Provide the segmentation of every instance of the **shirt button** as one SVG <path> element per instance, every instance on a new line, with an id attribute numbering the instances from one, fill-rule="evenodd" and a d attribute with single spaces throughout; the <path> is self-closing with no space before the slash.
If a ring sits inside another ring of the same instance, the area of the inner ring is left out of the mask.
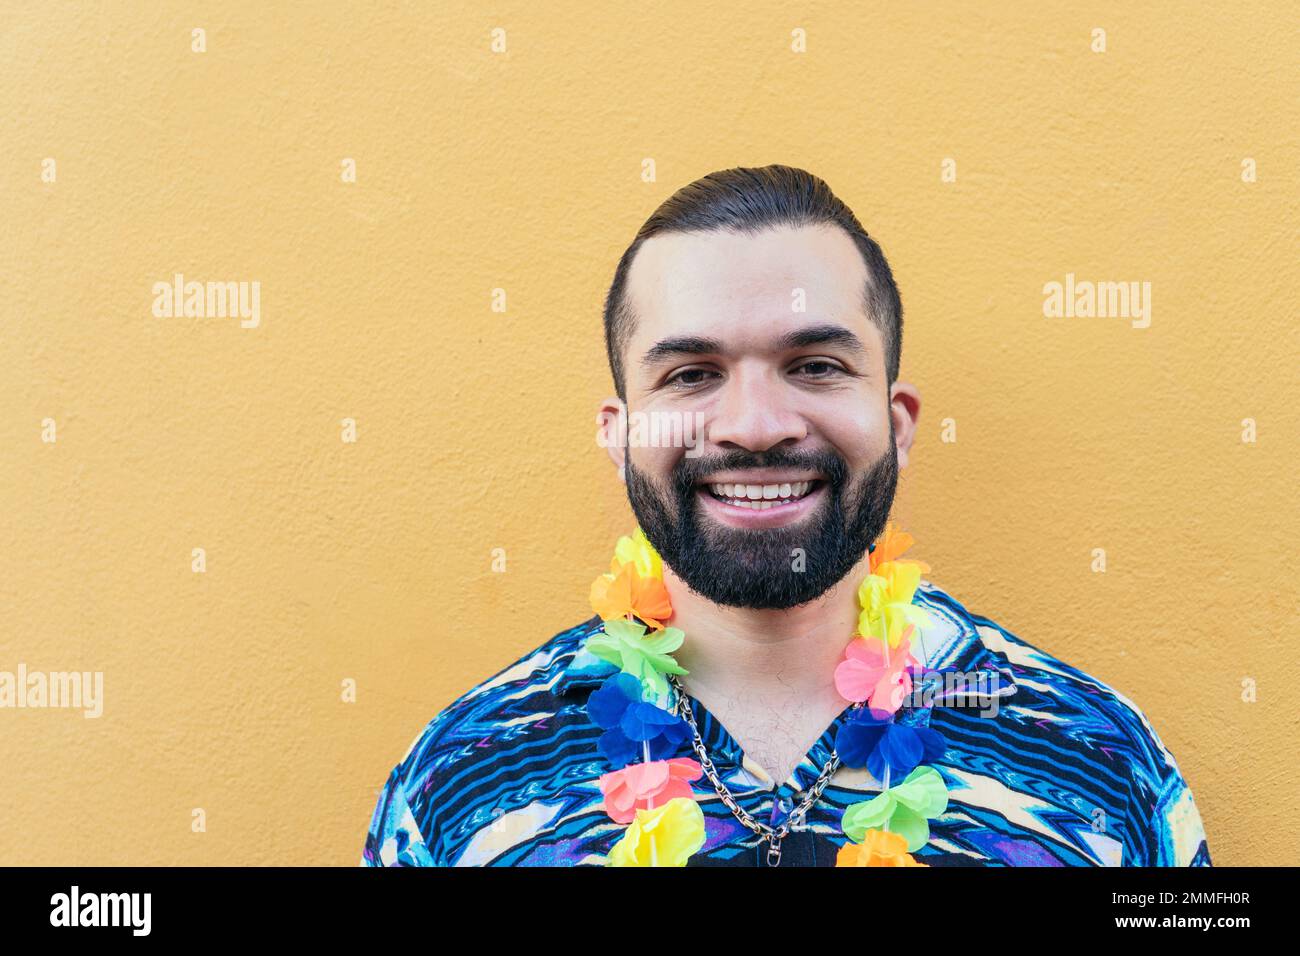
<path id="1" fill-rule="evenodd" d="M 791 799 L 787 797 L 781 797 L 778 801 L 778 806 L 783 813 L 788 814 L 793 808 L 793 803 Z"/>

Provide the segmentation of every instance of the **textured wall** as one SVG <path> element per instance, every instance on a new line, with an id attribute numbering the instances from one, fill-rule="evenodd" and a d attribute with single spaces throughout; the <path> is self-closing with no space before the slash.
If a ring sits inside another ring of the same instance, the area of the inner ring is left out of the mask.
<path id="1" fill-rule="evenodd" d="M 714 168 L 782 162 L 814 170 L 851 204 L 891 258 L 906 304 L 904 376 L 922 388 L 921 432 L 895 510 L 940 584 L 972 608 L 1117 687 L 1145 709 L 1192 783 L 1217 864 L 1298 863 L 1300 836 L 1277 821 L 1297 783 L 1296 409 L 1297 41 L 1291 5 L 1115 5 L 1084 12 L 1072 4 L 820 5 L 574 4 L 347 6 L 244 3 L 146 13 L 132 5 L 7 5 L 0 17 L 0 311 L 0 668 L 103 671 L 104 713 L 0 709 L 0 765 L 6 769 L 0 860 L 9 863 L 356 863 L 377 789 L 428 718 L 469 686 L 589 613 L 584 594 L 631 515 L 594 431 L 595 405 L 609 390 L 598 311 L 618 256 L 648 212 L 676 188 Z M 1077 278 L 1152 283 L 1152 320 L 1043 317 L 1043 285 Z M 260 282 L 260 323 L 153 315 L 154 282 L 187 279 Z M 506 549 L 507 573 L 491 573 L 491 549 Z M 356 419 L 357 442 L 341 441 L 341 419 Z M 506 53 L 489 49 L 494 27 L 506 29 Z M 942 419 L 956 420 L 957 442 L 941 441 Z M 808 52 L 793 53 L 791 31 L 803 27 Z M 1106 549 L 1106 573 L 1091 570 L 1093 548 Z M 192 833 L 192 809 L 205 810 L 207 832 Z M 206 51 L 192 51 L 192 28 L 206 29 Z M 206 549 L 206 572 L 192 571 L 192 549 Z"/>

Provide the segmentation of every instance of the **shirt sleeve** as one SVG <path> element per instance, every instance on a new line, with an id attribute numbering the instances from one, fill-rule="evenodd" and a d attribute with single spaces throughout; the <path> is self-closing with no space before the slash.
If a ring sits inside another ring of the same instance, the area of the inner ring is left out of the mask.
<path id="1" fill-rule="evenodd" d="M 1191 791 L 1174 758 L 1152 729 L 1150 733 L 1151 762 L 1135 774 L 1129 801 L 1129 838 L 1125 850 L 1125 866 L 1212 866 L 1202 821 Z"/>
<path id="2" fill-rule="evenodd" d="M 390 774 L 380 794 L 368 829 L 360 865 L 365 866 L 441 866 L 428 846 L 408 803 L 403 782 L 402 765 L 398 765 Z"/>
<path id="3" fill-rule="evenodd" d="M 1154 856 L 1149 865 L 1158 866 L 1212 866 L 1202 821 L 1191 791 L 1171 757 L 1172 770 L 1166 778 L 1156 803 L 1153 818 L 1153 834 Z"/>

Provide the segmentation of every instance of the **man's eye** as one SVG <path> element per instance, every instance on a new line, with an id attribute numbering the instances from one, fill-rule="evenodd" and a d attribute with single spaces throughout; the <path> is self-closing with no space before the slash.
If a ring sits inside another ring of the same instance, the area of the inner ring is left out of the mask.
<path id="1" fill-rule="evenodd" d="M 677 373 L 666 381 L 666 385 L 670 387 L 688 389 L 703 384 L 707 379 L 706 377 L 713 374 L 709 369 L 687 369 Z"/>
<path id="2" fill-rule="evenodd" d="M 808 377 L 816 378 L 827 377 L 843 371 L 840 367 L 829 362 L 818 360 L 814 360 L 797 367 L 795 371 L 802 372 Z"/>

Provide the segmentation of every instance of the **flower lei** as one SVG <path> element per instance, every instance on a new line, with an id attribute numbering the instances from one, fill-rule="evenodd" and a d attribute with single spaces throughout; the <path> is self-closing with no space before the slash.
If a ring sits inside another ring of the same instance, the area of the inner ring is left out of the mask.
<path id="1" fill-rule="evenodd" d="M 593 581 L 589 599 L 604 626 L 585 640 L 587 650 L 620 669 L 590 696 L 586 713 L 603 731 L 597 747 L 615 769 L 599 778 L 606 813 L 627 829 L 606 858 L 609 866 L 683 866 L 705 843 L 704 817 L 690 785 L 704 773 L 696 759 L 671 757 L 691 735 L 686 722 L 671 711 L 667 674 L 687 674 L 672 656 L 686 638 L 681 630 L 667 625 L 673 609 L 662 579 L 662 560 L 640 530 L 618 540 L 609 572 Z M 888 527 L 871 549 L 868 576 L 858 588 L 860 611 L 857 630 L 833 676 L 837 692 L 858 706 L 836 734 L 835 749 L 843 766 L 866 769 L 883 784 L 879 795 L 847 807 L 840 822 L 848 841 L 838 851 L 836 866 L 927 866 L 910 856 L 929 840 L 929 820 L 947 810 L 948 792 L 939 771 L 922 764 L 939 759 L 948 746 L 937 730 L 899 725 L 893 719 L 912 689 L 911 672 L 918 668 L 910 644 L 929 615 L 912 603 L 925 563 L 898 559 L 914 543 L 911 535 Z"/>

